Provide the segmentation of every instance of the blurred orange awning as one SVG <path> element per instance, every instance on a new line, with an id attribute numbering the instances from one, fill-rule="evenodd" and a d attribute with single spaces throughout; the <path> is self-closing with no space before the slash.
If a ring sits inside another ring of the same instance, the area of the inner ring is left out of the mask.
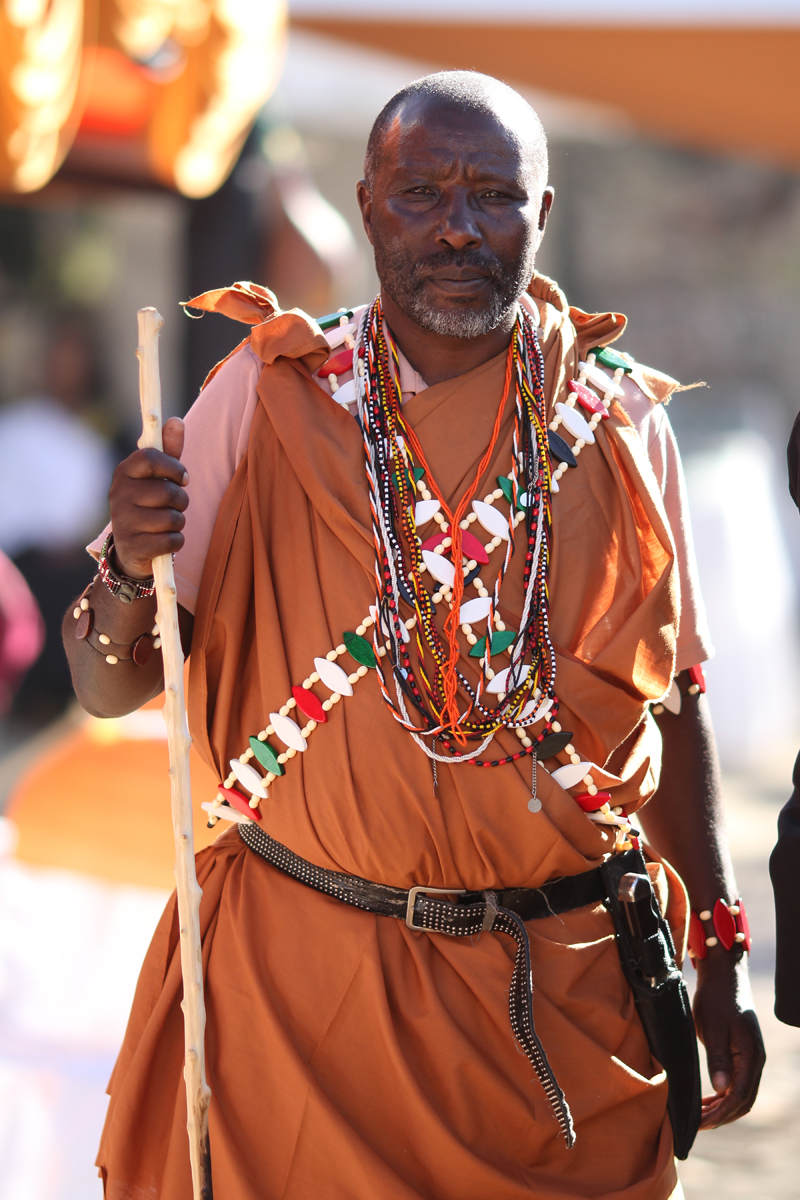
<path id="1" fill-rule="evenodd" d="M 294 14 L 293 25 L 319 34 L 445 68 L 475 69 L 497 76 L 512 84 L 612 106 L 628 117 L 640 131 L 687 147 L 757 156 L 797 168 L 800 163 L 800 22 L 791 23 L 684 25 L 617 20 L 612 24 L 579 21 L 539 23 L 532 19 L 486 21 L 459 18 L 454 5 L 447 19 L 438 19 L 434 16 L 385 17 L 314 12 Z M 750 14 L 750 22 L 758 21 L 758 12 Z"/>

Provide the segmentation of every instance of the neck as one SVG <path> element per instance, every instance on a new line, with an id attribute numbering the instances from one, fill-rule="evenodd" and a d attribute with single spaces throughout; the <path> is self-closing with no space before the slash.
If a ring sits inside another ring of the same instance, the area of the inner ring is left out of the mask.
<path id="1" fill-rule="evenodd" d="M 502 324 L 488 333 L 474 338 L 463 338 L 438 334 L 423 328 L 404 313 L 387 293 L 382 292 L 381 301 L 386 321 L 399 348 L 412 366 L 429 386 L 463 375 L 502 353 L 509 346 L 514 323 L 514 310 L 510 312 Z"/>

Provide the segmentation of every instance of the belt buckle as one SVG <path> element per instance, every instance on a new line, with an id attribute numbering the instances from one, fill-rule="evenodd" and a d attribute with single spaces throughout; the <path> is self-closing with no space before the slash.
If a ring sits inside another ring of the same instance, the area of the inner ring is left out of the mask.
<path id="1" fill-rule="evenodd" d="M 418 894 L 443 895 L 463 895 L 467 894 L 468 889 L 438 888 L 419 886 L 415 886 L 409 889 L 405 922 L 410 929 L 418 931 L 422 931 L 422 927 L 419 927 L 414 924 L 414 909 L 416 898 Z"/>

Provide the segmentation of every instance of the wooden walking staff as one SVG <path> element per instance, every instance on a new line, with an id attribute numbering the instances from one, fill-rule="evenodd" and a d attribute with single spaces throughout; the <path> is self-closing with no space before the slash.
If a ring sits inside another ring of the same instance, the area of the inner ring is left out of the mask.
<path id="1" fill-rule="evenodd" d="M 211 1093 L 205 1077 L 204 1037 L 206 1016 L 204 1002 L 199 910 L 202 892 L 196 879 L 190 773 L 190 743 L 184 695 L 184 659 L 179 632 L 177 598 L 171 554 L 165 554 L 153 560 L 165 681 L 165 720 L 167 725 L 170 768 L 172 818 L 176 850 L 175 872 L 180 935 L 185 1043 L 185 1077 L 188 1117 L 187 1121 L 194 1200 L 212 1200 L 208 1121 Z M 138 346 L 140 397 L 143 422 L 142 447 L 162 450 L 162 420 L 158 349 L 158 336 L 164 320 L 154 307 L 138 310 Z"/>

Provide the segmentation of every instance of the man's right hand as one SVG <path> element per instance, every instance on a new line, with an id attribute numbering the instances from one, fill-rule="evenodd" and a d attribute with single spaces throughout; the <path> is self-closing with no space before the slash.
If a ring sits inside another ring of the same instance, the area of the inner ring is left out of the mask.
<path id="1" fill-rule="evenodd" d="M 183 530 L 189 498 L 185 490 L 189 477 L 180 459 L 184 443 L 184 422 L 174 416 L 163 423 L 163 453 L 153 449 L 138 449 L 121 463 L 114 472 L 109 498 L 116 561 L 119 571 L 132 578 L 146 578 L 152 574 L 152 560 L 159 555 L 176 553 L 184 544 Z"/>

